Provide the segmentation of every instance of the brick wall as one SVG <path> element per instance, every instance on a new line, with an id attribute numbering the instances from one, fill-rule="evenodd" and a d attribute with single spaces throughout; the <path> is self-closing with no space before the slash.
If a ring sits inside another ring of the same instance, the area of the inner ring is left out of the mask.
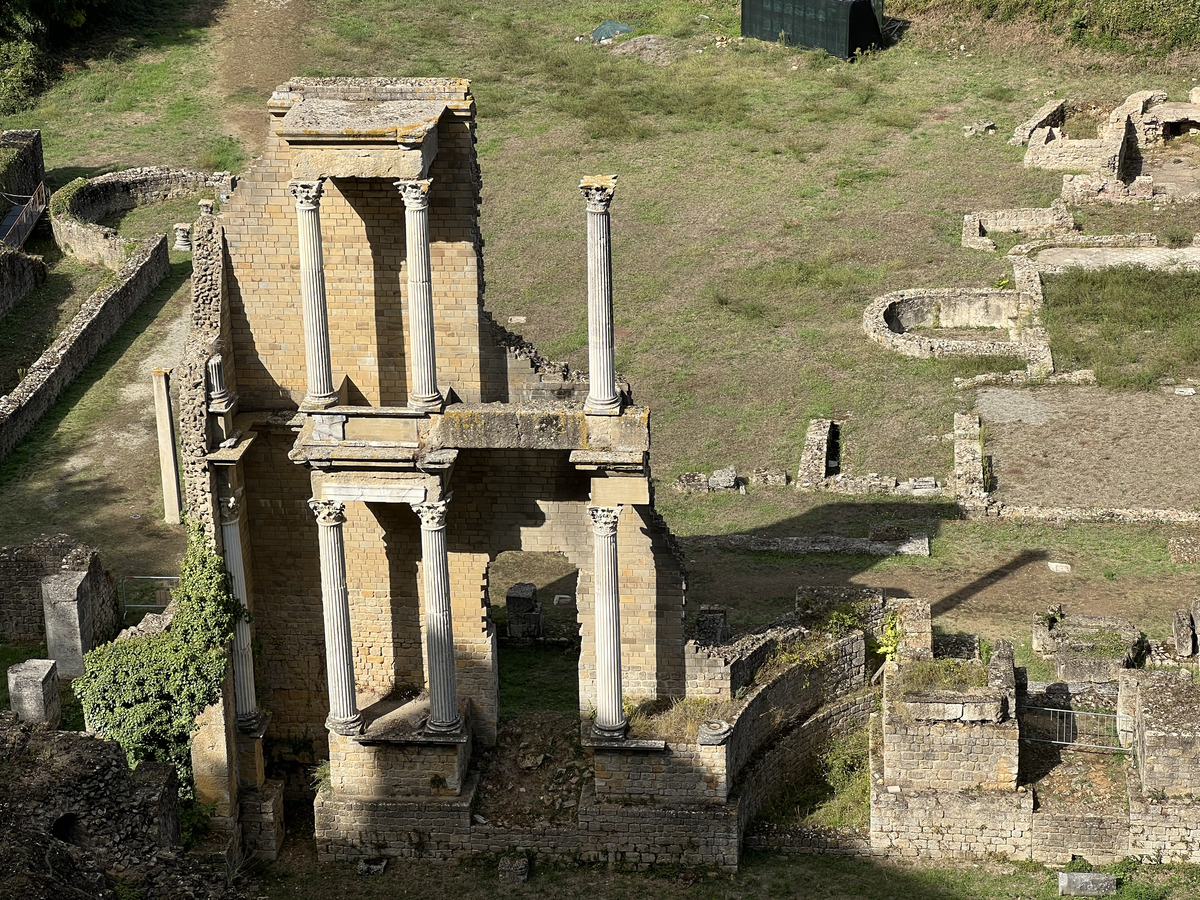
<path id="1" fill-rule="evenodd" d="M 885 850 L 891 855 L 908 858 L 982 857 L 997 853 L 1015 859 L 1030 859 L 1033 836 L 1033 795 L 1029 793 L 973 792 L 914 790 L 890 791 L 873 779 L 871 793 L 871 843 L 873 848 Z"/>

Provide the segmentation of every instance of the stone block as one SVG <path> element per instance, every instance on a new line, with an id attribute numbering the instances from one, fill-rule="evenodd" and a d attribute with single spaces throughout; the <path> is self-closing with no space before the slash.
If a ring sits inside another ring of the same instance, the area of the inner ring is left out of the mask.
<path id="1" fill-rule="evenodd" d="M 1183 657 L 1192 656 L 1195 652 L 1195 633 L 1191 610 L 1177 610 L 1174 615 L 1173 628 L 1174 643 L 1177 655 Z"/>
<path id="2" fill-rule="evenodd" d="M 986 721 L 993 722 L 998 721 L 1002 718 L 1003 708 L 1003 701 L 998 698 L 982 699 L 964 700 L 961 717 L 962 721 Z"/>
<path id="3" fill-rule="evenodd" d="M 707 476 L 703 473 L 696 472 L 694 473 L 684 473 L 677 477 L 672 486 L 677 491 L 683 493 L 706 493 L 710 490 Z"/>
<path id="4" fill-rule="evenodd" d="M 1058 896 L 1103 896 L 1116 894 L 1117 889 L 1116 875 L 1099 873 L 1061 872 L 1058 875 Z"/>
<path id="5" fill-rule="evenodd" d="M 703 645 L 712 645 L 724 643 L 730 639 L 731 633 L 728 623 L 726 609 L 721 606 L 701 606 L 696 622 L 696 641 Z"/>
<path id="6" fill-rule="evenodd" d="M 23 722 L 48 724 L 52 729 L 57 729 L 60 721 L 59 678 L 55 661 L 48 659 L 33 659 L 8 667 L 7 674 L 11 708 Z"/>
<path id="7" fill-rule="evenodd" d="M 41 580 L 48 655 L 58 663 L 59 676 L 72 679 L 84 673 L 83 655 L 94 647 L 90 604 L 81 601 L 80 593 L 86 572 L 66 572 L 61 574 L 45 576 Z"/>
<path id="8" fill-rule="evenodd" d="M 737 472 L 735 467 L 730 466 L 716 471 L 708 478 L 708 486 L 710 490 L 717 491 L 725 491 L 736 490 L 738 486 Z"/>
<path id="9" fill-rule="evenodd" d="M 506 594 L 506 608 L 511 617 L 512 613 L 522 614 L 531 613 L 538 605 L 536 585 L 530 583 L 519 583 L 512 586 Z"/>

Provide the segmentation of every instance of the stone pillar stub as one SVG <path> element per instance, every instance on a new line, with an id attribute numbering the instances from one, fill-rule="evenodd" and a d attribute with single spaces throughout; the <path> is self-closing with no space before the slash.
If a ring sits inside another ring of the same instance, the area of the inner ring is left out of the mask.
<path id="1" fill-rule="evenodd" d="M 394 185 L 400 193 L 405 207 L 405 221 L 410 347 L 411 390 L 408 404 L 410 408 L 426 412 L 441 411 L 443 398 L 437 386 L 435 329 L 433 309 L 428 198 L 431 179 L 395 181 Z"/>
<path id="2" fill-rule="evenodd" d="M 57 662 L 59 676 L 67 678 L 78 677 L 84 673 L 83 655 L 94 647 L 94 636 L 90 605 L 81 595 L 81 587 L 87 579 L 87 573 L 75 571 L 42 577 L 41 583 L 48 655 Z"/>
<path id="3" fill-rule="evenodd" d="M 61 712 L 57 663 L 52 659 L 32 659 L 13 665 L 7 669 L 7 679 L 11 708 L 21 721 L 28 723 L 44 723 L 56 730 L 60 724 Z"/>
<path id="4" fill-rule="evenodd" d="M 170 368 L 155 368 L 152 374 L 158 447 L 164 508 L 164 522 L 176 525 L 181 523 L 181 495 L 174 425 L 169 390 Z"/>
<path id="5" fill-rule="evenodd" d="M 426 614 L 426 644 L 430 713 L 427 730 L 441 733 L 456 731 L 461 725 L 458 709 L 453 629 L 446 535 L 446 511 L 450 496 L 442 501 L 412 505 L 420 520 L 421 530 L 423 580 Z"/>
<path id="6" fill-rule="evenodd" d="M 584 408 L 585 413 L 595 415 L 620 415 L 621 401 L 616 388 L 614 342 L 610 221 L 609 208 L 615 192 L 617 175 L 585 177 L 578 186 L 586 199 L 587 213 L 588 310 L 589 373 L 589 392 Z"/>
<path id="7" fill-rule="evenodd" d="M 619 572 L 617 550 L 617 526 L 622 507 L 591 507 L 587 508 L 593 522 L 594 566 L 597 713 L 593 727 L 596 735 L 608 739 L 624 739 L 627 727 L 622 701 L 622 681 Z"/>
<path id="8" fill-rule="evenodd" d="M 309 505 L 317 519 L 319 543 L 326 659 L 330 712 L 326 722 L 327 729 L 343 735 L 355 735 L 363 732 L 362 720 L 357 707 L 346 571 L 343 529 L 345 520 L 343 503 L 335 501 L 310 499 Z"/>
<path id="9" fill-rule="evenodd" d="M 298 224 L 301 294 L 305 344 L 307 387 L 304 406 L 320 409 L 335 405 L 338 398 L 333 383 L 319 206 L 319 202 L 323 191 L 323 179 L 289 181 L 289 189 L 296 201 Z"/>

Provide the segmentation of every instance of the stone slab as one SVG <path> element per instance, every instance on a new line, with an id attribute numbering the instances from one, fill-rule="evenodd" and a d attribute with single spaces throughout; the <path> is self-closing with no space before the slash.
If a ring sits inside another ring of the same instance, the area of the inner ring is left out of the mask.
<path id="1" fill-rule="evenodd" d="M 1103 896 L 1116 894 L 1117 888 L 1116 875 L 1101 873 L 1059 872 L 1058 877 L 1058 896 Z"/>

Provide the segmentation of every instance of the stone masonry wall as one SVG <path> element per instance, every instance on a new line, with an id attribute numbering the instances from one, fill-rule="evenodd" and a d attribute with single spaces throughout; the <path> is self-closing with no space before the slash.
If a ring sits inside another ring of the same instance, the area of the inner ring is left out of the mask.
<path id="1" fill-rule="evenodd" d="M 1019 292 L 988 289 L 915 289 L 889 293 L 873 301 L 864 311 L 863 328 L 868 338 L 896 352 L 913 357 L 938 358 L 953 356 L 1015 356 L 1028 359 L 1037 349 L 1034 345 L 1018 340 L 998 338 L 956 339 L 937 336 L 936 329 L 926 332 L 912 332 L 905 329 L 931 325 L 937 320 L 945 327 L 982 327 L 1017 326 L 1021 302 Z M 940 310 L 946 311 L 943 319 Z"/>
<path id="2" fill-rule="evenodd" d="M 26 297 L 34 288 L 46 279 L 46 268 L 40 257 L 32 256 L 0 245 L 0 323 L 14 306 Z"/>
<path id="3" fill-rule="evenodd" d="M 81 593 L 90 607 L 86 614 L 92 623 L 94 639 L 98 643 L 109 640 L 115 635 L 120 623 L 120 613 L 115 586 L 103 568 L 96 551 L 66 535 L 38 538 L 29 545 L 0 548 L 0 639 L 17 642 L 44 643 L 46 638 L 41 580 L 43 576 L 71 572 L 83 573 L 86 583 Z"/>
<path id="4" fill-rule="evenodd" d="M 984 857 L 999 854 L 1016 859 L 1030 858 L 1033 835 L 1033 793 L 969 792 L 902 789 L 894 792 L 873 780 L 871 791 L 871 847 L 905 858 L 928 858 Z"/>
<path id="5" fill-rule="evenodd" d="M 7 456 L 57 399 L 125 323 L 131 314 L 164 278 L 169 269 L 166 236 L 144 241 L 118 271 L 115 282 L 99 289 L 85 301 L 77 314 L 45 352 L 30 367 L 28 374 L 10 394 L 0 399 L 0 458 Z"/>
<path id="6" fill-rule="evenodd" d="M 38 185 L 44 181 L 44 167 L 41 134 L 40 130 L 10 130 L 0 132 L 0 148 L 8 148 L 17 151 L 12 161 L 0 171 L 0 191 L 17 196 L 31 196 Z"/>

